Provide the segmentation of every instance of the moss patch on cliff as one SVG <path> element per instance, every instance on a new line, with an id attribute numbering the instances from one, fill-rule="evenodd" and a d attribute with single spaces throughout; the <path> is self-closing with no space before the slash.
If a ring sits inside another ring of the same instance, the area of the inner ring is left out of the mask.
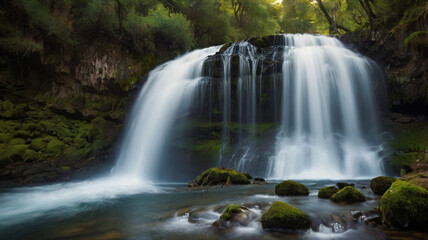
<path id="1" fill-rule="evenodd" d="M 411 164 L 418 160 L 421 162 L 428 162 L 426 151 L 428 151 L 428 122 L 418 122 L 402 123 L 394 121 L 392 124 L 392 131 L 394 135 L 391 142 L 391 146 L 393 150 L 393 154 L 391 157 L 391 161 L 392 165 L 398 169 L 405 168 L 409 168 Z"/>
<path id="2" fill-rule="evenodd" d="M 101 117 L 97 117 L 90 121 L 71 119 L 63 115 L 53 112 L 48 108 L 31 102 L 26 105 L 25 114 L 18 118 L 12 119 L 8 117 L 0 117 L 0 175 L 12 180 L 21 176 L 18 181 L 27 182 L 37 182 L 45 177 L 37 177 L 38 174 L 46 174 L 41 171 L 39 173 L 34 165 L 32 171 L 22 170 L 26 164 L 41 164 L 47 162 L 54 161 L 54 169 L 50 170 L 49 177 L 52 178 L 64 172 L 69 172 L 78 166 L 93 152 L 111 145 L 115 139 L 118 124 L 107 120 Z M 66 167 L 67 171 L 61 170 L 62 167 Z M 22 174 L 29 174 L 23 178 Z M 8 101 L 14 106 L 18 105 Z"/>

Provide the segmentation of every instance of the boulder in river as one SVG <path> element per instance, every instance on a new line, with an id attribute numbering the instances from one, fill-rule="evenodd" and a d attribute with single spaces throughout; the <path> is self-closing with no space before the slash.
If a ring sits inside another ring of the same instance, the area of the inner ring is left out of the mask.
<path id="1" fill-rule="evenodd" d="M 278 195 L 284 196 L 297 195 L 309 195 L 309 191 L 307 187 L 304 185 L 297 182 L 291 180 L 287 180 L 280 183 L 275 186 L 275 194 Z"/>
<path id="2" fill-rule="evenodd" d="M 250 182 L 246 176 L 241 172 L 236 171 L 232 169 L 226 168 L 210 168 L 202 173 L 201 175 L 197 176 L 195 180 L 187 186 L 190 186 L 188 187 L 203 186 L 211 185 L 230 184 L 250 184 Z"/>
<path id="3" fill-rule="evenodd" d="M 380 201 L 380 210 L 382 213 L 382 218 L 384 222 L 391 226 L 405 228 L 427 231 L 428 221 L 428 191 L 421 187 L 405 181 L 397 180 L 391 186 L 383 195 Z"/>
<path id="4" fill-rule="evenodd" d="M 370 187 L 373 192 L 378 195 L 383 195 L 389 188 L 392 184 L 392 183 L 396 181 L 396 179 L 392 177 L 388 177 L 381 176 L 374 178 L 371 180 Z"/>
<path id="5" fill-rule="evenodd" d="M 349 186 L 346 187 L 340 190 L 336 193 L 332 195 L 330 199 L 334 202 L 354 203 L 357 202 L 364 202 L 365 200 L 365 196 L 359 191 L 353 187 Z"/>
<path id="6" fill-rule="evenodd" d="M 265 229 L 294 229 L 292 230 L 301 229 L 306 229 L 310 227 L 311 221 L 310 217 L 304 212 L 299 209 L 288 204 L 280 201 L 276 201 L 268 211 L 262 215 L 261 219 L 262 227 Z"/>
<path id="7" fill-rule="evenodd" d="M 251 211 L 245 207 L 235 204 L 233 204 L 228 206 L 218 220 L 213 223 L 213 225 L 223 229 L 238 226 L 246 226 L 250 223 L 252 219 L 251 215 Z"/>
<path id="8" fill-rule="evenodd" d="M 340 189 L 342 189 L 348 186 L 354 187 L 355 185 L 356 184 L 352 183 L 338 182 L 337 181 L 336 186 Z"/>
<path id="9" fill-rule="evenodd" d="M 331 199 L 329 198 L 340 190 L 336 187 L 334 186 L 330 186 L 328 187 L 324 187 L 320 189 L 318 193 L 318 197 L 320 198 Z"/>
<path id="10" fill-rule="evenodd" d="M 266 182 L 266 180 L 260 177 L 255 177 L 252 183 L 253 184 L 265 184 Z"/>

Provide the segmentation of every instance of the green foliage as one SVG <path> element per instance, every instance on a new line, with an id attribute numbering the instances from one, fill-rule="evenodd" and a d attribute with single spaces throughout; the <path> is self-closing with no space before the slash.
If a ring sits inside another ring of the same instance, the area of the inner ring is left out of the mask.
<path id="1" fill-rule="evenodd" d="M 428 31 L 417 31 L 412 33 L 404 40 L 404 44 L 411 44 L 409 43 L 415 44 L 420 43 L 425 46 L 427 46 L 428 40 Z"/>
<path id="2" fill-rule="evenodd" d="M 229 205 L 220 217 L 219 218 L 227 221 L 232 219 L 235 214 L 243 212 L 242 211 L 240 205 L 235 204 Z"/>
<path id="3" fill-rule="evenodd" d="M 381 176 L 374 178 L 371 180 L 370 187 L 375 194 L 379 195 L 383 195 L 388 189 L 391 185 L 392 183 L 396 181 L 396 179 L 392 177 L 386 177 Z"/>
<path id="4" fill-rule="evenodd" d="M 364 202 L 365 200 L 365 196 L 359 191 L 353 187 L 349 186 L 346 187 L 340 190 L 336 193 L 332 195 L 330 199 L 334 202 L 343 202 L 347 203 Z"/>
<path id="5" fill-rule="evenodd" d="M 405 228 L 416 229 L 425 231 L 428 224 L 428 215 L 426 214 L 428 211 L 428 191 L 418 186 L 401 180 L 396 180 L 382 197 L 380 201 L 380 210 L 382 213 L 382 217 L 384 222 L 391 226 Z"/>
<path id="6" fill-rule="evenodd" d="M 324 187 L 320 189 L 318 193 L 318 197 L 321 198 L 330 199 L 332 195 L 333 195 L 339 191 L 340 190 L 336 187 L 334 186 L 330 186 L 328 187 Z"/>
<path id="7" fill-rule="evenodd" d="M 268 211 L 262 215 L 261 219 L 262 227 L 265 228 L 273 228 L 294 229 L 305 229 L 309 227 L 311 223 L 311 220 L 309 216 L 301 210 L 281 201 L 276 201 Z"/>
<path id="8" fill-rule="evenodd" d="M 280 183 L 275 186 L 275 194 L 283 196 L 296 195 L 309 195 L 309 191 L 307 187 L 302 184 L 295 182 L 291 180 L 287 180 Z"/>

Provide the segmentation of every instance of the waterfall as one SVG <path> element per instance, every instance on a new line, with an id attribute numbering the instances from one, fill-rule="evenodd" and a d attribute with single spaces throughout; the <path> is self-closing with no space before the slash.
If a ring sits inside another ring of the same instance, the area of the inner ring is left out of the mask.
<path id="1" fill-rule="evenodd" d="M 336 39 L 323 36 L 297 35 L 284 35 L 285 41 L 284 61 L 282 66 L 283 96 L 281 104 L 281 126 L 277 136 L 276 150 L 267 176 L 275 178 L 351 178 L 361 176 L 373 176 L 382 174 L 382 167 L 379 154 L 383 149 L 382 142 L 379 138 L 380 134 L 377 104 L 373 86 L 374 76 L 371 72 L 374 63 L 348 50 Z"/>
<path id="2" fill-rule="evenodd" d="M 194 51 L 158 67 L 150 72 L 149 76 L 134 105 L 129 118 L 119 152 L 116 165 L 113 172 L 114 176 L 130 179 L 135 178 L 145 181 L 150 181 L 156 178 L 158 163 L 173 124 L 178 116 L 186 113 L 202 81 L 202 66 L 206 57 L 214 54 L 218 51 L 220 47 L 212 47 Z"/>
<path id="3" fill-rule="evenodd" d="M 374 62 L 347 49 L 337 39 L 325 36 L 301 35 L 286 35 L 275 36 L 273 46 L 259 50 L 248 42 L 243 42 L 231 45 L 222 55 L 224 69 L 223 84 L 223 137 L 223 149 L 230 143 L 230 134 L 227 126 L 234 122 L 242 128 L 245 124 L 250 126 L 250 133 L 259 124 L 266 122 L 266 118 L 279 123 L 271 150 L 261 154 L 257 142 L 238 134 L 234 154 L 227 156 L 221 152 L 219 165 L 235 168 L 241 171 L 255 172 L 269 178 L 282 179 L 288 178 L 301 179 L 338 179 L 375 176 L 383 173 L 382 156 L 384 151 L 378 101 L 376 94 L 384 92 L 382 75 Z M 239 58 L 239 70 L 230 70 L 231 60 L 235 57 Z M 272 109 L 268 117 L 262 113 L 266 107 Z M 264 94 L 270 98 L 270 104 L 263 104 Z M 236 86 L 233 93 L 230 87 L 234 80 Z M 237 77 L 231 77 L 234 71 L 239 73 Z M 232 120 L 231 113 L 235 111 L 236 118 Z M 234 98 L 237 106 L 231 107 Z M 271 92 L 265 92 L 270 86 Z"/>

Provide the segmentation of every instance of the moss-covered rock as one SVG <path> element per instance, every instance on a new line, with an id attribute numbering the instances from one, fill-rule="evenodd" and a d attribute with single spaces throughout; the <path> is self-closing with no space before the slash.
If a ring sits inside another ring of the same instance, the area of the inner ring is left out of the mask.
<path id="1" fill-rule="evenodd" d="M 284 181 L 279 184 L 275 186 L 275 194 L 284 196 L 295 195 L 309 195 L 309 191 L 307 187 L 304 185 L 291 180 L 286 180 L 288 181 Z"/>
<path id="2" fill-rule="evenodd" d="M 197 177 L 194 181 L 196 184 L 201 186 L 208 185 L 214 185 L 225 184 L 229 181 L 230 184 L 250 184 L 250 182 L 246 176 L 241 172 L 236 171 L 232 169 L 224 168 L 210 168 Z"/>
<path id="3" fill-rule="evenodd" d="M 396 179 L 392 177 L 386 177 L 380 176 L 375 178 L 374 178 L 371 180 L 370 187 L 375 194 L 379 195 L 383 195 L 391 185 L 392 183 L 396 181 Z"/>
<path id="4" fill-rule="evenodd" d="M 396 180 L 391 186 L 383 195 L 380 201 L 380 209 L 382 213 L 382 218 L 384 222 L 391 226 L 405 228 L 415 229 L 425 231 L 427 231 L 426 227 L 428 226 L 428 191 L 414 184 L 399 180 Z"/>
<path id="5" fill-rule="evenodd" d="M 311 220 L 309 216 L 301 210 L 281 201 L 276 201 L 268 211 L 262 215 L 261 220 L 262 226 L 265 230 L 266 228 L 270 229 L 274 228 L 293 229 L 305 229 L 309 227 L 311 223 Z"/>
<path id="6" fill-rule="evenodd" d="M 223 229 L 238 226 L 247 226 L 256 216 L 255 214 L 251 214 L 251 212 L 248 208 L 235 204 L 233 204 L 228 206 L 218 220 L 213 223 L 213 225 Z"/>
<path id="7" fill-rule="evenodd" d="M 240 205 L 234 204 L 230 205 L 229 205 L 220 217 L 221 219 L 226 220 L 231 220 L 233 216 L 234 215 L 242 212 Z"/>
<path id="8" fill-rule="evenodd" d="M 333 195 L 339 191 L 339 189 L 334 186 L 330 186 L 328 187 L 324 187 L 320 189 L 318 193 L 318 197 L 321 198 L 330 199 L 332 195 Z"/>
<path id="9" fill-rule="evenodd" d="M 359 191 L 353 187 L 349 186 L 346 187 L 340 190 L 336 193 L 332 195 L 330 199 L 334 202 L 343 202 L 347 203 L 364 202 L 365 200 L 365 196 Z"/>

